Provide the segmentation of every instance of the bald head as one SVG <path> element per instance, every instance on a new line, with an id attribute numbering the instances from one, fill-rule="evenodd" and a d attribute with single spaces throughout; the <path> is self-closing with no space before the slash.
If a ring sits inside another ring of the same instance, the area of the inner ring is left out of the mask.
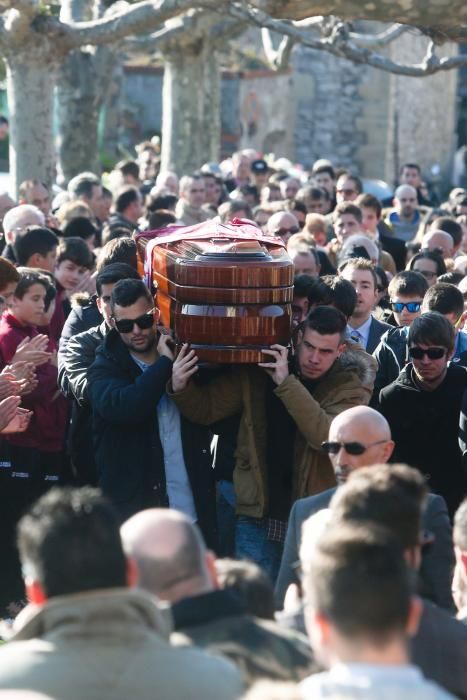
<path id="1" fill-rule="evenodd" d="M 149 509 L 138 513 L 125 522 L 120 530 L 125 553 L 136 563 L 138 587 L 164 600 L 171 602 L 209 590 L 212 586 L 206 562 L 207 551 L 198 528 L 183 514 L 175 510 L 163 509 Z"/>
<path id="2" fill-rule="evenodd" d="M 441 230 L 436 230 L 428 232 L 423 238 L 421 249 L 439 253 L 444 258 L 451 258 L 454 253 L 454 240 L 450 234 Z"/>
<path id="3" fill-rule="evenodd" d="M 418 206 L 418 199 L 417 190 L 413 187 L 409 185 L 401 185 L 395 190 L 394 203 L 399 215 L 401 218 L 410 219 L 414 214 Z"/>
<path id="4" fill-rule="evenodd" d="M 268 235 L 279 236 L 286 244 L 291 235 L 298 233 L 299 229 L 298 221 L 294 215 L 287 211 L 279 211 L 272 215 L 267 222 L 267 231 Z"/>
<path id="5" fill-rule="evenodd" d="M 345 411 L 335 417 L 330 426 L 328 442 L 333 443 L 330 458 L 334 467 L 338 484 L 346 481 L 351 472 L 364 466 L 387 462 L 394 448 L 389 425 L 385 418 L 372 408 L 365 406 L 356 406 Z"/>

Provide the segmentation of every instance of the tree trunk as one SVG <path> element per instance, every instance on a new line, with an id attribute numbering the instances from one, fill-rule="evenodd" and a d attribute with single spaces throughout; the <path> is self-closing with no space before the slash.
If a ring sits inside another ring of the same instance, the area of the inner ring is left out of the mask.
<path id="1" fill-rule="evenodd" d="M 56 73 L 55 66 L 47 61 L 38 52 L 33 51 L 11 54 L 6 58 L 7 66 L 7 92 L 10 120 L 10 170 L 15 196 L 22 181 L 32 178 L 45 182 L 50 187 L 55 181 L 56 168 L 53 129 L 53 96 Z"/>
<path id="2" fill-rule="evenodd" d="M 75 175 L 83 171 L 100 172 L 100 166 L 98 148 L 98 125 L 100 110 L 108 94 L 107 88 L 110 86 L 114 55 L 112 51 L 106 48 L 75 51 L 67 57 L 60 69 L 57 86 L 57 111 L 59 127 L 58 152 L 59 159 L 58 170 L 58 182 L 62 187 Z"/>
<path id="3" fill-rule="evenodd" d="M 162 169 L 175 170 L 179 176 L 190 173 L 199 168 L 205 161 L 218 160 L 220 147 L 220 72 L 218 56 L 209 39 L 206 37 L 192 46 L 181 46 L 176 50 L 165 53 L 163 92 L 162 137 Z"/>

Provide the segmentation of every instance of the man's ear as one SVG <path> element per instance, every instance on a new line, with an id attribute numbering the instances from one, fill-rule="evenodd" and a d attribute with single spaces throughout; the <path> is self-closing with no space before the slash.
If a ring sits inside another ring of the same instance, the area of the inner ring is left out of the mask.
<path id="1" fill-rule="evenodd" d="M 137 565 L 134 559 L 127 556 L 126 561 L 126 579 L 128 588 L 133 588 L 137 586 L 139 578 L 138 569 Z"/>
<path id="2" fill-rule="evenodd" d="M 37 581 L 31 578 L 27 577 L 24 582 L 27 599 L 31 602 L 37 605 L 44 605 L 47 601 L 47 597 L 45 593 L 41 584 Z"/>
<path id="3" fill-rule="evenodd" d="M 393 452 L 395 446 L 395 442 L 393 440 L 389 440 L 386 445 L 385 448 L 386 453 L 385 456 L 385 462 L 389 461 L 390 458 Z"/>
<path id="4" fill-rule="evenodd" d="M 96 298 L 96 305 L 100 313 L 102 314 L 102 302 L 100 297 L 98 295 Z"/>
<path id="5" fill-rule="evenodd" d="M 221 588 L 219 581 L 217 572 L 215 564 L 216 558 L 212 551 L 208 550 L 205 555 L 205 561 L 209 576 L 211 582 L 214 588 L 217 589 Z"/>
<path id="6" fill-rule="evenodd" d="M 420 598 L 414 595 L 411 599 L 409 613 L 406 626 L 406 632 L 409 637 L 414 637 L 417 632 L 423 610 L 423 604 Z"/>
<path id="7" fill-rule="evenodd" d="M 347 346 L 346 342 L 344 342 L 340 344 L 337 351 L 337 357 L 341 357 L 339 356 L 346 350 Z"/>

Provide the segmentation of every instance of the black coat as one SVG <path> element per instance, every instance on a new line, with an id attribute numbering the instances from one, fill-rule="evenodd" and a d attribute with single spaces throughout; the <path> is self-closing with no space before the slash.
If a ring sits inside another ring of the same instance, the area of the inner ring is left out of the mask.
<path id="1" fill-rule="evenodd" d="M 391 461 L 405 463 L 420 470 L 426 476 L 429 490 L 444 496 L 451 516 L 465 494 L 465 480 L 458 441 L 459 435 L 459 420 L 463 395 L 467 387 L 467 369 L 453 364 L 448 366 L 446 377 L 440 386 L 430 392 L 421 390 L 415 383 L 412 376 L 412 364 L 408 363 L 393 383 L 382 389 L 380 396 L 380 410 L 390 424 L 392 436 L 396 446 Z"/>
<path id="2" fill-rule="evenodd" d="M 112 499 L 123 519 L 146 507 L 168 506 L 163 453 L 159 433 L 157 417 L 157 405 L 164 392 L 172 370 L 172 363 L 167 357 L 161 357 L 143 373 L 134 361 L 116 331 L 111 330 L 97 352 L 95 361 L 89 370 L 88 393 L 93 412 L 93 435 L 100 487 Z M 181 417 L 181 429 L 184 458 L 198 516 L 198 523 L 209 547 L 215 546 L 215 491 L 210 451 L 211 434 L 206 427 L 195 425 Z"/>

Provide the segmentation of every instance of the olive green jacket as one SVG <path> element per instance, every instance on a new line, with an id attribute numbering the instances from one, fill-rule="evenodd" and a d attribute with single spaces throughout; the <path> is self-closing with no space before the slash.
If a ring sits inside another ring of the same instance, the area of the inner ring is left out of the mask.
<path id="1" fill-rule="evenodd" d="M 192 381 L 184 390 L 174 394 L 168 386 L 168 392 L 183 415 L 193 422 L 208 425 L 234 414 L 241 413 L 234 478 L 238 514 L 254 517 L 268 516 L 268 488 L 266 404 L 267 375 L 259 367 L 252 366 L 235 366 L 230 374 L 220 376 L 207 385 L 200 386 Z M 328 372 L 317 382 L 312 395 L 296 376 L 290 375 L 275 389 L 275 393 L 281 400 L 297 425 L 294 453 L 293 500 L 332 488 L 336 484 L 333 469 L 329 459 L 320 449 L 321 443 L 327 439 L 329 427 L 333 418 L 344 410 L 357 405 L 367 405 L 370 399 L 375 375 L 375 364 L 373 358 L 361 350 L 349 349 L 336 361 Z"/>

